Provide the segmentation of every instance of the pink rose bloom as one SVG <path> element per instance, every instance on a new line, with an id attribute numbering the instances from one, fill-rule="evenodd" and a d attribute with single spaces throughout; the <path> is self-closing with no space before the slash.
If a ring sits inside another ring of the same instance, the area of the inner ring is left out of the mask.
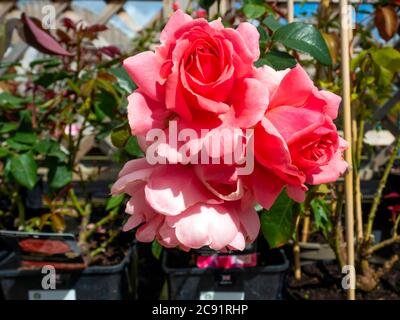
<path id="1" fill-rule="evenodd" d="M 173 1 L 172 6 L 173 11 L 176 11 L 180 9 L 180 4 L 178 2 L 174 2 Z"/>
<path id="2" fill-rule="evenodd" d="M 128 116 L 133 135 L 144 135 L 152 128 L 165 128 L 168 124 L 168 120 L 173 119 L 182 122 L 182 126 L 197 129 L 203 128 L 232 127 L 247 128 L 253 126 L 263 118 L 268 101 L 268 92 L 260 80 L 256 78 L 256 70 L 252 64 L 259 58 L 259 34 L 256 28 L 248 23 L 241 23 L 237 29 L 225 28 L 218 19 L 210 23 L 203 19 L 194 19 L 178 9 L 169 20 L 160 36 L 161 44 L 154 52 L 146 51 L 124 60 L 124 66 L 130 76 L 139 88 L 129 96 Z"/>
<path id="3" fill-rule="evenodd" d="M 265 207 L 269 208 L 284 187 L 290 197 L 299 202 L 304 201 L 304 193 L 307 189 L 305 184 L 321 184 L 335 181 L 347 169 L 347 164 L 343 159 L 343 152 L 346 148 L 346 143 L 338 134 L 333 121 L 337 116 L 340 101 L 340 97 L 330 92 L 318 90 L 299 64 L 294 69 L 277 72 L 268 67 L 259 68 L 259 78 L 263 81 L 270 92 L 270 102 L 265 116 L 255 128 L 255 156 L 258 163 L 251 179 L 252 187 L 257 200 Z"/>
<path id="4" fill-rule="evenodd" d="M 248 193 L 238 200 L 233 196 L 233 201 L 225 201 L 219 197 L 221 191 L 226 196 L 237 191 L 237 187 L 232 187 L 237 179 L 229 173 L 220 173 L 221 182 L 216 181 L 216 173 L 200 169 L 197 173 L 193 166 L 175 165 L 162 165 L 152 166 L 147 163 L 145 159 L 136 159 L 128 162 L 120 172 L 119 178 L 112 188 L 112 194 L 126 193 L 131 197 L 126 206 L 126 211 L 130 216 L 123 230 L 128 230 L 139 226 L 136 232 L 136 238 L 143 242 L 150 242 L 156 239 L 164 246 L 169 248 L 179 246 L 185 250 L 207 246 L 215 250 L 221 250 L 230 249 L 243 250 L 247 242 L 253 242 L 256 238 L 260 229 L 259 218 L 254 208 L 254 204 Z M 225 170 L 220 167 L 220 172 Z M 223 188 L 224 183 L 227 187 Z"/>
<path id="5" fill-rule="evenodd" d="M 194 15 L 198 18 L 206 18 L 207 16 L 207 11 L 204 9 L 199 9 L 194 11 Z"/>

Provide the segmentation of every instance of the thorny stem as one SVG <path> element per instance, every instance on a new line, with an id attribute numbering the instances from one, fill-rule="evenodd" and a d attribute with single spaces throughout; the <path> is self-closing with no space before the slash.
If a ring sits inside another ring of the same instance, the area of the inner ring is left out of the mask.
<path id="1" fill-rule="evenodd" d="M 396 242 L 400 242 L 400 236 L 397 235 L 389 239 L 383 241 L 369 248 L 366 253 L 368 255 L 370 255 L 375 252 L 383 248 Z"/>
<path id="2" fill-rule="evenodd" d="M 93 257 L 94 257 L 101 253 L 102 252 L 104 252 L 108 245 L 113 242 L 116 237 L 117 237 L 120 232 L 118 231 L 114 231 L 108 238 L 107 240 L 102 243 L 99 247 L 94 250 L 90 252 L 90 256 Z"/>
<path id="3" fill-rule="evenodd" d="M 398 232 L 398 228 L 400 221 L 400 215 L 399 213 L 395 221 L 395 223 L 393 229 L 393 237 L 397 236 Z"/>
<path id="4" fill-rule="evenodd" d="M 363 146 L 364 128 L 364 113 L 362 113 L 362 114 L 359 121 L 359 127 L 357 140 L 356 153 L 356 165 L 358 169 L 360 167 L 362 152 Z"/>
<path id="5" fill-rule="evenodd" d="M 342 253 L 343 244 L 342 239 L 342 234 L 341 221 L 343 206 L 343 194 L 341 191 L 338 196 L 336 207 L 335 220 L 336 218 L 335 229 L 335 235 L 334 248 L 333 248 L 337 259 L 341 269 L 342 269 L 345 264 L 345 260 Z"/>
<path id="6" fill-rule="evenodd" d="M 117 217 L 119 211 L 119 207 L 117 207 L 115 208 L 109 212 L 109 214 L 95 223 L 93 228 L 84 232 L 82 232 L 82 236 L 84 240 L 88 239 L 90 237 L 96 232 L 98 228 L 109 222 L 113 220 Z"/>

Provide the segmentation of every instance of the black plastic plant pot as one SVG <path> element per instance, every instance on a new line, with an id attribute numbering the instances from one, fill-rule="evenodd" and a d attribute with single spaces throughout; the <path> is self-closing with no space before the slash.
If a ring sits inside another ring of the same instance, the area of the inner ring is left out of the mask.
<path id="1" fill-rule="evenodd" d="M 179 263 L 179 255 L 189 254 L 185 253 L 180 253 L 174 249 L 172 250 L 165 250 L 163 256 L 163 268 L 168 277 L 168 292 L 170 300 L 223 300 L 227 299 L 231 300 L 280 300 L 282 299 L 285 276 L 289 267 L 289 262 L 283 250 L 267 250 L 260 254 L 257 262 L 257 266 L 247 267 L 221 268 L 207 268 L 189 267 L 186 260 L 186 267 Z"/>
<path id="2" fill-rule="evenodd" d="M 125 257 L 119 264 L 110 266 L 91 266 L 82 270 L 56 270 L 55 277 L 55 290 L 49 284 L 49 278 L 43 278 L 51 273 L 46 273 L 42 274 L 42 270 L 22 270 L 18 269 L 18 262 L 13 252 L 0 263 L 0 285 L 4 299 L 9 300 L 115 300 L 136 299 L 136 274 L 137 266 L 136 245 L 133 245 L 128 251 Z"/>

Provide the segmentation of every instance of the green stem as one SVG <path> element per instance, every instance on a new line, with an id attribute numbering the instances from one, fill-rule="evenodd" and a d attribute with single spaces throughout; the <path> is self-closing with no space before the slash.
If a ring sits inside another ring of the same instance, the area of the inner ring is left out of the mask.
<path id="1" fill-rule="evenodd" d="M 101 243 L 99 247 L 94 250 L 90 252 L 90 256 L 93 257 L 94 257 L 101 253 L 102 252 L 104 252 L 107 247 L 111 244 L 118 235 L 121 232 L 117 231 L 116 232 L 112 232 L 112 233 L 108 239 L 102 243 Z"/>
<path id="2" fill-rule="evenodd" d="M 26 219 L 25 218 L 25 209 L 20 196 L 18 192 L 14 193 L 14 198 L 16 202 L 18 210 L 19 223 L 19 227 L 20 227 L 24 228 Z"/>
<path id="3" fill-rule="evenodd" d="M 98 228 L 113 220 L 117 217 L 119 211 L 119 207 L 117 207 L 115 208 L 109 212 L 109 214 L 94 224 L 94 227 L 89 230 L 82 232 L 82 236 L 84 239 L 88 239 L 90 237 L 96 232 Z"/>
<path id="4" fill-rule="evenodd" d="M 398 228 L 400 221 L 400 214 L 398 214 L 397 218 L 396 218 L 393 230 L 393 237 L 397 236 L 398 232 Z"/>
<path id="5" fill-rule="evenodd" d="M 335 219 L 335 223 L 334 248 L 333 247 L 338 262 L 341 270 L 345 264 L 345 258 L 344 258 L 342 253 L 343 243 L 343 235 L 341 226 L 341 222 L 344 198 L 343 197 L 343 193 L 340 193 L 338 196 L 336 207 Z"/>
<path id="6" fill-rule="evenodd" d="M 361 163 L 361 159 L 363 146 L 364 128 L 364 117 L 365 119 L 364 113 L 362 113 L 359 122 L 359 127 L 357 140 L 356 153 L 356 162 L 357 168 L 359 168 Z"/>
<path id="7" fill-rule="evenodd" d="M 364 238 L 366 243 L 365 244 L 369 243 L 372 231 L 377 209 L 381 201 L 382 193 L 387 181 L 387 179 L 392 168 L 400 146 L 400 134 L 396 139 L 394 149 L 393 149 L 383 174 L 379 183 L 378 188 L 374 196 L 373 201 L 368 217 L 368 221 L 366 229 Z"/>
<path id="8" fill-rule="evenodd" d="M 71 198 L 73 204 L 78 211 L 81 216 L 83 216 L 85 215 L 85 211 L 82 207 L 77 198 L 75 192 L 73 188 L 72 187 L 69 191 L 69 194 Z"/>

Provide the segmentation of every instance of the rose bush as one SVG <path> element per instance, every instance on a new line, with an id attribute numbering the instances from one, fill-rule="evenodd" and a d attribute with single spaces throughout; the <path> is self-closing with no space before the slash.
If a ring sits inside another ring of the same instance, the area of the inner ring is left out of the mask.
<path id="1" fill-rule="evenodd" d="M 260 220 L 253 206 L 258 203 L 269 210 L 284 189 L 288 196 L 298 202 L 304 201 L 307 184 L 317 184 L 335 181 L 348 167 L 342 155 L 347 143 L 339 137 L 333 121 L 337 116 L 340 98 L 332 93 L 318 90 L 300 65 L 281 71 L 276 71 L 269 67 L 254 68 L 254 63 L 259 57 L 259 35 L 257 29 L 249 23 L 241 23 L 236 30 L 224 27 L 219 19 L 208 23 L 205 19 L 194 19 L 177 9 L 160 35 L 161 45 L 153 52 L 144 52 L 124 60 L 124 67 L 139 88 L 129 96 L 128 117 L 132 134 L 137 135 L 139 143 L 146 153 L 161 155 L 174 163 L 150 165 L 145 159 L 131 161 L 126 164 L 112 190 L 113 194 L 127 193 L 131 197 L 125 210 L 130 216 L 123 229 L 127 230 L 138 227 L 136 236 L 139 241 L 149 242 L 155 239 L 167 248 L 179 246 L 185 250 L 207 246 L 215 250 L 237 249 L 242 251 L 246 244 L 255 240 L 260 228 Z M 239 145 L 239 159 L 247 159 L 247 130 L 253 128 L 255 166 L 251 174 L 239 175 L 242 163 L 224 163 L 224 155 L 232 154 Z M 221 144 L 208 148 L 208 156 L 222 160 L 219 164 L 184 162 L 182 146 L 189 145 L 190 151 L 199 152 L 209 138 L 216 138 Z M 146 134 L 156 132 L 167 133 L 160 144 L 162 135 L 152 142 L 145 139 Z M 186 141 L 173 141 L 170 134 L 174 130 L 187 137 Z M 194 129 L 195 135 L 184 134 L 185 129 Z M 196 135 L 204 129 L 210 129 L 206 135 Z"/>

